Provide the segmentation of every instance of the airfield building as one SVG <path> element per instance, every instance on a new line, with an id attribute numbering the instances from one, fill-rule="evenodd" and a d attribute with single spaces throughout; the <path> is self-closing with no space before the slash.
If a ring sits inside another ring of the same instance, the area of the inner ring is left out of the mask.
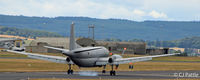
<path id="1" fill-rule="evenodd" d="M 30 42 L 29 43 L 25 48 L 27 49 L 24 51 L 28 52 L 41 53 L 61 53 L 61 52 L 56 50 L 50 49 L 43 47 L 44 46 L 50 46 L 54 47 L 67 49 L 69 48 L 68 43 L 69 45 L 69 38 L 59 37 L 37 37 L 36 39 Z"/>
<path id="2" fill-rule="evenodd" d="M 124 53 L 133 54 L 146 54 L 146 43 L 142 42 L 115 42 L 99 41 L 95 41 L 91 39 L 85 38 L 80 38 L 82 39 L 78 39 L 77 42 L 78 44 L 85 47 L 88 46 L 103 46 L 107 48 L 107 49 L 113 53 L 122 53 L 124 49 L 125 48 L 126 48 L 126 52 Z"/>
<path id="3" fill-rule="evenodd" d="M 146 49 L 146 54 L 151 55 L 158 55 L 165 54 L 169 54 L 169 48 L 150 48 Z"/>
<path id="4" fill-rule="evenodd" d="M 142 54 L 142 55 L 146 54 L 146 43 L 142 42 L 109 42 L 101 41 L 97 41 L 98 45 L 97 43 L 98 46 L 103 46 L 107 48 L 107 49 L 113 53 L 122 53 L 124 49 L 125 47 L 126 49 L 125 53 L 130 54 Z"/>
<path id="5" fill-rule="evenodd" d="M 103 46 L 110 50 L 113 53 L 122 53 L 123 49 L 126 48 L 127 48 L 126 53 L 131 54 L 146 54 L 146 44 L 143 42 L 111 42 L 99 41 L 95 41 L 91 39 L 85 38 L 78 38 L 76 42 L 80 45 L 84 47 L 91 46 Z M 69 46 L 69 38 L 57 37 L 39 37 L 37 38 L 31 42 L 30 43 L 27 47 L 26 45 L 26 50 L 27 52 L 42 53 L 60 53 L 59 51 L 45 48 L 46 47 L 42 47 L 46 45 L 60 48 L 68 49 L 69 48 L 68 44 Z"/>
<path id="6" fill-rule="evenodd" d="M 23 43 L 23 40 L 22 39 L 10 38 L 6 38 L 0 37 L 0 48 L 9 49 L 11 49 L 13 47 L 22 47 Z"/>

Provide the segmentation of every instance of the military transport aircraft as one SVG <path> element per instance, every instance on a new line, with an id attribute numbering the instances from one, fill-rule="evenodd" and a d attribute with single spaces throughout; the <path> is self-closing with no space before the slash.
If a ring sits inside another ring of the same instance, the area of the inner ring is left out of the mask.
<path id="1" fill-rule="evenodd" d="M 45 60 L 58 63 L 62 63 L 67 64 L 69 65 L 68 74 L 73 74 L 73 69 L 72 71 L 71 65 L 74 64 L 80 67 L 103 67 L 102 73 L 103 73 L 107 72 L 105 71 L 106 65 L 111 65 L 111 69 L 110 73 L 111 77 L 112 75 L 116 75 L 116 73 L 114 69 L 114 67 L 117 69 L 119 65 L 119 64 L 123 64 L 136 62 L 152 60 L 153 57 L 157 57 L 168 56 L 179 54 L 178 53 L 170 54 L 158 55 L 150 56 L 138 57 L 122 58 L 122 56 L 118 55 L 113 55 L 109 57 L 109 50 L 104 47 L 82 47 L 77 44 L 75 40 L 74 27 L 74 23 L 72 22 L 71 26 L 70 35 L 70 39 L 69 50 L 58 48 L 48 46 L 44 46 L 44 47 L 57 50 L 62 51 L 63 54 L 67 56 L 65 57 L 52 56 L 46 55 L 36 54 L 24 52 L 15 51 L 11 50 L 6 50 L 10 52 L 17 53 L 27 55 L 29 56 L 27 57 L 38 59 Z"/>

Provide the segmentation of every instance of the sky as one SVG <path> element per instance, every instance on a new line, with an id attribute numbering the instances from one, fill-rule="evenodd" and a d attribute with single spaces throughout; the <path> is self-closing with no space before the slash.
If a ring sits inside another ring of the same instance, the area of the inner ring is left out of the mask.
<path id="1" fill-rule="evenodd" d="M 49 17 L 66 16 L 81 17 L 88 17 L 104 19 L 114 18 L 115 19 L 125 19 L 137 21 L 152 20 L 173 21 L 200 21 L 200 0 L 0 0 L 0 14 L 7 15 L 19 15 L 30 16 Z"/>

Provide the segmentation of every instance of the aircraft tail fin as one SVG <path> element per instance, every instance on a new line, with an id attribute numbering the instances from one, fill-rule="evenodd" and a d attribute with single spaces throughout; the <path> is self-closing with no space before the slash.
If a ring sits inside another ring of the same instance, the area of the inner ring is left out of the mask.
<path id="1" fill-rule="evenodd" d="M 75 40 L 75 35 L 74 26 L 74 22 L 72 22 L 71 27 L 70 33 L 70 37 L 69 50 L 73 50 L 77 48 L 78 48 L 82 47 L 78 45 Z"/>

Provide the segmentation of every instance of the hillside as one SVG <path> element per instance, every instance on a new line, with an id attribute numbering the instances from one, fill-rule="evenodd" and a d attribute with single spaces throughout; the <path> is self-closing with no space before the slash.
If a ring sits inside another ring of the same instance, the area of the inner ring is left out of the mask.
<path id="1" fill-rule="evenodd" d="M 54 36 L 59 37 L 60 35 L 55 33 L 44 31 L 36 30 L 24 29 L 20 29 L 12 27 L 8 27 L 0 26 L 0 34 L 3 35 L 1 34 L 6 35 L 12 35 L 26 37 L 33 37 L 31 38 L 38 37 L 56 37 Z"/>
<path id="2" fill-rule="evenodd" d="M 75 22 L 76 30 L 76 36 L 88 37 L 88 25 L 93 24 L 95 25 L 95 38 L 98 39 L 114 38 L 124 40 L 138 39 L 149 40 L 174 40 L 187 37 L 194 36 L 200 36 L 200 22 L 191 21 L 185 22 L 187 21 L 181 22 L 183 21 L 149 21 L 139 22 L 127 20 L 115 19 L 100 19 L 84 17 L 57 17 L 53 18 L 43 17 L 36 17 L 16 16 L 0 15 L 0 25 L 5 26 L 12 27 L 16 27 L 22 29 L 26 28 L 29 29 L 41 30 L 59 33 L 61 35 L 65 36 L 69 36 L 69 30 L 71 22 L 73 21 Z"/>

